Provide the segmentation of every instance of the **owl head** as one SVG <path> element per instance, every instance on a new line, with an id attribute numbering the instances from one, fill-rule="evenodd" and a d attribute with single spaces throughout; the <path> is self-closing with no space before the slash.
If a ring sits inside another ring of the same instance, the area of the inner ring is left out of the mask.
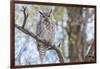
<path id="1" fill-rule="evenodd" d="M 52 10 L 48 11 L 49 12 L 45 11 L 41 11 L 43 12 L 39 11 L 40 15 L 40 18 L 41 22 L 48 24 L 50 24 L 52 20 Z"/>

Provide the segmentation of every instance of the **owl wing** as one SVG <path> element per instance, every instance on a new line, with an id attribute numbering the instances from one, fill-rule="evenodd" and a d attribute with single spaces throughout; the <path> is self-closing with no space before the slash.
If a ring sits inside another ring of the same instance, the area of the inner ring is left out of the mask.
<path id="1" fill-rule="evenodd" d="M 39 37 L 41 33 L 41 23 L 40 21 L 37 25 L 36 29 L 36 33 L 37 37 Z"/>

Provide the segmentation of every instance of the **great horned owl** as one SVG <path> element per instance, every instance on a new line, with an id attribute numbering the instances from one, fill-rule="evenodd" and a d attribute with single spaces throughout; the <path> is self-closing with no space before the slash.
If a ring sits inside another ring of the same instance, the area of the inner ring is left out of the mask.
<path id="1" fill-rule="evenodd" d="M 38 38 L 42 41 L 48 42 L 49 44 L 53 45 L 54 44 L 55 32 L 55 22 L 54 22 L 51 12 L 53 11 L 45 12 L 41 11 L 43 12 L 39 12 L 40 14 L 40 20 L 37 25 L 36 33 Z M 38 44 L 37 47 L 39 52 L 40 58 L 41 63 L 44 63 L 46 55 L 46 52 L 49 47 L 50 46 L 45 46 L 45 45 L 39 42 L 36 44 Z"/>

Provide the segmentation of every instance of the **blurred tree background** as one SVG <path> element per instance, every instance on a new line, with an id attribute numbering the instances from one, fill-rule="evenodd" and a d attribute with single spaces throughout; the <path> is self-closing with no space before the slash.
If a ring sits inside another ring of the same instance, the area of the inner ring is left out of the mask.
<path id="1" fill-rule="evenodd" d="M 38 23 L 40 19 L 40 15 L 39 11 L 45 11 L 47 12 L 51 10 L 53 15 L 51 16 L 56 25 L 55 30 L 55 37 L 54 44 L 56 48 L 60 51 L 62 58 L 63 56 L 64 63 L 81 62 L 90 61 L 88 62 L 94 61 L 95 58 L 93 58 L 95 55 L 95 49 L 93 45 L 94 40 L 95 40 L 94 36 L 94 32 L 95 28 L 94 29 L 95 17 L 95 10 L 94 8 L 76 7 L 70 7 L 58 6 L 54 6 L 36 5 L 20 4 L 16 4 L 15 7 L 15 24 L 19 26 L 19 27 L 23 26 L 24 23 L 26 23 L 23 29 L 35 34 L 33 35 L 36 35 L 36 29 L 37 23 Z M 22 31 L 23 30 L 17 29 L 19 28 L 15 26 L 15 63 L 16 65 L 37 64 L 41 64 L 39 54 L 37 48 L 37 41 L 36 39 L 31 37 L 27 34 Z M 46 51 L 46 55 L 45 64 L 56 63 L 60 63 L 59 59 L 60 59 L 57 52 L 56 51 L 51 49 Z M 49 36 L 48 34 L 48 36 L 47 39 Z M 26 7 L 26 11 L 25 9 Z M 25 15 L 26 13 L 26 17 Z"/>

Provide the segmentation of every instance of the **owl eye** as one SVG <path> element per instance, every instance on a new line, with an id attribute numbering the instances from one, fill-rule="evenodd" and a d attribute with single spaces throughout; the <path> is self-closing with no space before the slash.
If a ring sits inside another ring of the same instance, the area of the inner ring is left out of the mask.
<path id="1" fill-rule="evenodd" d="M 50 15 L 47 16 L 50 17 Z"/>

